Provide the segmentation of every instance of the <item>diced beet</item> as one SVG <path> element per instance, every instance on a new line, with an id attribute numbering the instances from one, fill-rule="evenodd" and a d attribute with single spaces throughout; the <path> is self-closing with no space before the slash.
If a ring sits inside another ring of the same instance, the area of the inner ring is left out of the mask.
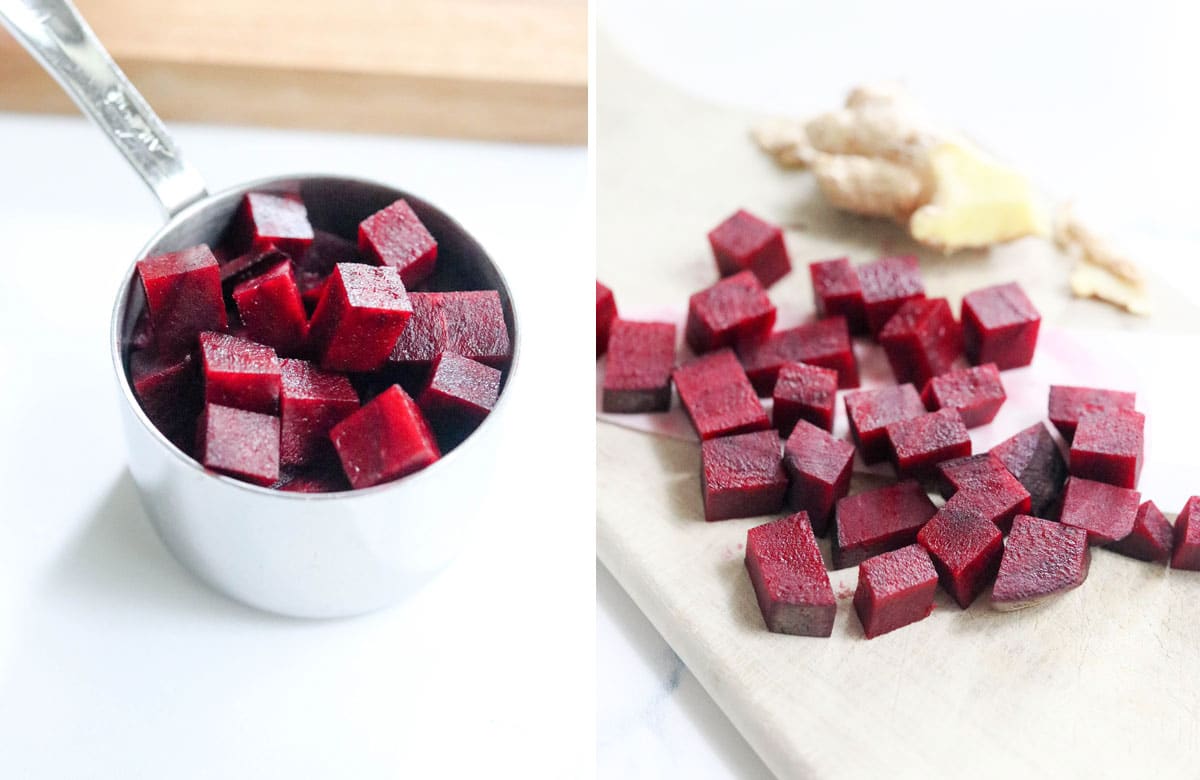
<path id="1" fill-rule="evenodd" d="M 617 319 L 618 313 L 617 307 L 613 293 L 609 288 L 597 281 L 596 286 L 596 315 L 597 357 L 603 355 L 607 348 L 609 335 L 613 321 Z"/>
<path id="2" fill-rule="evenodd" d="M 272 415 L 277 412 L 280 393 L 281 375 L 280 361 L 272 348 L 232 335 L 210 332 L 199 334 L 199 339 L 206 404 L 213 404 Z"/>
<path id="3" fill-rule="evenodd" d="M 330 430 L 330 437 L 342 463 L 345 474 L 355 489 L 361 489 L 393 480 L 423 469 L 440 458 L 440 451 L 424 417 L 414 401 L 397 385 L 393 385 L 337 424 Z"/>
<path id="4" fill-rule="evenodd" d="M 322 370 L 307 361 L 291 359 L 281 360 L 281 379 L 280 402 L 281 428 L 280 461 L 285 466 L 303 465 L 329 453 L 328 434 L 331 428 L 359 408 L 358 396 L 348 379 L 343 375 Z"/>
<path id="5" fill-rule="evenodd" d="M 824 536 L 837 501 L 845 497 L 849 491 L 855 449 L 849 443 L 831 436 L 828 432 L 801 420 L 795 426 L 784 447 L 784 465 L 790 484 L 787 495 L 788 504 L 792 509 L 806 512 L 817 535 Z"/>
<path id="6" fill-rule="evenodd" d="M 1071 475 L 1128 488 L 1136 487 L 1140 477 L 1144 453 L 1144 415 L 1135 411 L 1117 410 L 1087 413 L 1080 418 L 1071 446 L 1069 466 Z"/>
<path id="7" fill-rule="evenodd" d="M 923 619 L 932 612 L 938 577 L 928 553 L 917 543 L 867 559 L 860 564 L 858 582 L 853 603 L 868 640 Z"/>
<path id="8" fill-rule="evenodd" d="M 919 543 L 929 552 L 943 587 L 963 609 L 967 608 L 992 580 L 997 572 L 1003 552 L 1003 536 L 994 523 L 980 516 L 976 508 L 967 501 L 965 494 L 955 494 L 920 531 L 917 537 Z"/>
<path id="9" fill-rule="evenodd" d="M 931 379 L 922 394 L 923 401 L 930 410 L 954 408 L 959 411 L 966 426 L 972 428 L 990 423 L 995 417 L 1007 397 L 997 367 L 991 363 L 944 374 Z"/>
<path id="10" fill-rule="evenodd" d="M 495 290 L 479 290 L 475 291 L 456 291 L 439 293 L 436 302 L 443 315 L 446 327 L 444 349 L 468 358 L 499 368 L 503 367 L 513 355 L 500 294 Z"/>
<path id="11" fill-rule="evenodd" d="M 1054 439 L 1044 424 L 1036 423 L 995 446 L 991 451 L 1028 491 L 1031 497 L 1031 514 L 1047 519 L 1052 516 L 1067 476 L 1066 463 Z"/>
<path id="12" fill-rule="evenodd" d="M 675 360 L 676 326 L 671 323 L 630 321 L 618 319 L 613 324 L 609 340 L 608 356 L 604 379 L 602 404 L 604 412 L 617 413 L 633 413 L 666 411 L 670 408 L 671 394 L 671 377 Z"/>
<path id="13" fill-rule="evenodd" d="M 1090 555 L 1086 531 L 1056 522 L 1023 515 L 1015 518 L 1004 550 L 992 593 L 992 605 L 1001 610 L 1014 610 L 1036 605 L 1047 598 L 1066 592 L 1082 584 L 1088 574 Z"/>
<path id="14" fill-rule="evenodd" d="M 220 331 L 226 329 L 227 321 L 218 263 L 206 244 L 179 251 L 147 258 L 137 262 L 138 274 L 145 292 L 151 327 L 157 348 L 164 357 L 179 356 L 194 349 L 199 332 L 209 330 Z"/>
<path id="15" fill-rule="evenodd" d="M 351 486 L 338 465 L 334 469 L 322 468 L 297 472 L 283 477 L 277 487 L 280 491 L 303 493 L 321 493 L 338 492 L 350 490 Z"/>
<path id="16" fill-rule="evenodd" d="M 857 268 L 862 291 L 866 321 L 870 332 L 877 335 L 892 316 L 907 301 L 926 297 L 918 260 L 915 256 L 885 257 Z"/>
<path id="17" fill-rule="evenodd" d="M 673 379 L 682 404 L 702 440 L 771 428 L 770 420 L 732 350 L 725 348 L 701 356 L 682 365 L 673 372 Z"/>
<path id="18" fill-rule="evenodd" d="M 994 363 L 1002 370 L 1029 365 L 1032 361 L 1036 346 L 1041 317 L 1018 284 L 1008 283 L 974 291 L 964 296 L 962 304 L 964 347 L 968 360 L 973 364 Z"/>
<path id="19" fill-rule="evenodd" d="M 945 298 L 919 298 L 905 301 L 879 332 L 878 338 L 898 383 L 912 382 L 918 387 L 923 386 L 931 379 L 951 370 L 961 351 L 961 331 Z"/>
<path id="20" fill-rule="evenodd" d="M 712 286 L 691 296 L 685 332 L 686 341 L 697 354 L 735 345 L 740 339 L 765 337 L 770 332 L 775 320 L 776 311 L 763 286 L 752 271 L 744 271 L 720 280 Z"/>
<path id="21" fill-rule="evenodd" d="M 808 518 L 802 512 L 750 529 L 747 535 L 745 563 L 767 628 L 772 632 L 804 636 L 827 637 L 831 635 L 836 612 L 836 603 L 828 575 Z"/>
<path id="22" fill-rule="evenodd" d="M 414 287 L 433 273 L 436 265 L 438 244 L 406 201 L 401 199 L 362 221 L 359 226 L 358 247 L 363 256 L 371 258 L 381 265 L 396 268 L 406 287 Z"/>
<path id="23" fill-rule="evenodd" d="M 838 371 L 840 388 L 853 388 L 859 385 L 858 367 L 852 348 L 846 321 L 843 317 L 832 317 L 794 328 L 776 332 L 764 338 L 743 340 L 737 344 L 736 351 L 750 379 L 760 396 L 771 396 L 780 369 L 788 363 L 801 362 Z"/>
<path id="24" fill-rule="evenodd" d="M 419 406 L 429 418 L 442 417 L 473 425 L 480 423 L 493 409 L 499 397 L 501 372 L 497 369 L 448 351 L 440 354 L 433 364 L 429 380 L 417 400 Z"/>
<path id="25" fill-rule="evenodd" d="M 981 516 L 992 521 L 1004 532 L 1008 531 L 1015 516 L 1029 513 L 1031 506 L 1031 496 L 1019 481 L 1013 476 L 999 459 L 989 452 L 939 463 L 938 470 L 942 478 L 941 493 L 947 498 L 959 493 L 965 493 L 964 503 L 973 503 Z"/>
<path id="26" fill-rule="evenodd" d="M 388 365 L 412 368 L 428 368 L 443 349 L 446 339 L 446 329 L 445 318 L 439 303 L 441 297 L 441 293 L 423 293 L 416 292 L 408 294 L 413 311 L 412 317 L 398 339 L 388 359 Z"/>
<path id="27" fill-rule="evenodd" d="M 296 275 L 297 286 L 307 313 L 311 316 L 323 293 L 327 277 L 308 271 L 299 271 Z"/>
<path id="28" fill-rule="evenodd" d="M 299 198 L 266 193 L 251 192 L 244 196 L 242 206 L 242 216 L 253 247 L 262 249 L 272 245 L 293 257 L 303 253 L 313 241 L 314 233 L 308 219 L 306 207 Z"/>
<path id="29" fill-rule="evenodd" d="M 972 444 L 966 427 L 957 409 L 949 408 L 933 412 L 908 420 L 898 421 L 887 426 L 886 431 L 891 451 L 892 461 L 900 477 L 924 477 L 933 474 L 936 465 L 943 461 L 972 454 Z"/>
<path id="30" fill-rule="evenodd" d="M 337 265 L 326 284 L 309 327 L 309 347 L 319 364 L 327 370 L 350 371 L 370 371 L 380 368 L 388 358 L 412 314 L 412 307 L 400 276 L 394 268 L 342 263 Z"/>
<path id="31" fill-rule="evenodd" d="M 919 484 L 912 479 L 840 499 L 837 503 L 833 555 L 834 568 L 844 568 L 856 565 L 867 558 L 911 544 L 917 539 L 918 532 L 936 512 L 936 508 Z"/>
<path id="32" fill-rule="evenodd" d="M 774 513 L 782 509 L 788 482 L 782 464 L 781 443 L 774 429 L 705 440 L 702 444 L 702 473 L 705 520 L 714 521 L 742 517 L 750 517 Z"/>
<path id="33" fill-rule="evenodd" d="M 801 363 L 787 363 L 781 369 L 773 390 L 773 425 L 785 437 L 789 435 L 798 420 L 804 420 L 829 432 L 833 428 L 838 378 L 837 371 Z"/>
<path id="34" fill-rule="evenodd" d="M 290 262 L 286 260 L 260 275 L 242 282 L 234 289 L 233 294 L 241 320 L 251 338 L 284 354 L 295 354 L 303 345 L 307 332 L 307 317 Z"/>
<path id="35" fill-rule="evenodd" d="M 197 459 L 207 468 L 260 485 L 269 486 L 278 481 L 280 461 L 280 423 L 278 418 L 270 415 L 208 403 L 200 417 L 197 433 Z"/>
<path id="36" fill-rule="evenodd" d="M 1174 546 L 1171 559 L 1171 568 L 1200 571 L 1200 517 L 1192 517 L 1200 512 L 1200 497 L 1191 496 L 1176 520 L 1174 531 Z"/>
<path id="37" fill-rule="evenodd" d="M 1126 556 L 1146 561 L 1165 563 L 1170 560 L 1173 546 L 1173 530 L 1171 525 L 1163 514 L 1151 500 L 1140 504 L 1131 533 L 1124 538 L 1109 545 L 1109 549 Z"/>
<path id="38" fill-rule="evenodd" d="M 190 353 L 178 358 L 162 358 L 152 351 L 142 350 L 132 354 L 130 358 L 130 372 L 131 384 L 144 412 L 154 425 L 166 436 L 178 444 L 189 444 L 188 439 L 195 432 L 195 419 L 202 407 L 202 392 L 195 358 Z"/>
<path id="39" fill-rule="evenodd" d="M 745 270 L 753 271 L 764 286 L 769 287 L 789 272 L 791 265 L 781 228 L 771 224 L 741 209 L 709 233 L 708 238 L 721 276 L 729 276 Z"/>
<path id="40" fill-rule="evenodd" d="M 288 255 L 273 245 L 259 248 L 252 248 L 245 253 L 225 262 L 220 265 L 220 276 L 223 286 L 230 290 L 267 268 L 273 267 L 289 259 Z"/>
<path id="41" fill-rule="evenodd" d="M 842 316 L 846 318 L 850 332 L 854 334 L 864 334 L 868 332 L 861 284 L 857 272 L 846 257 L 810 263 L 809 267 L 814 297 L 815 308 L 819 317 Z"/>
<path id="42" fill-rule="evenodd" d="M 326 231 L 315 229 L 313 240 L 304 252 L 293 258 L 297 274 L 307 272 L 322 277 L 329 275 L 337 263 L 359 263 L 363 262 L 355 242 Z"/>
<path id="43" fill-rule="evenodd" d="M 129 339 L 129 346 L 132 351 L 139 351 L 149 349 L 153 344 L 153 333 L 150 324 L 148 312 L 144 310 L 141 311 L 136 320 Z"/>
<path id="44" fill-rule="evenodd" d="M 1136 393 L 1103 389 L 1069 386 L 1052 385 L 1049 390 L 1048 409 L 1050 420 L 1060 432 L 1069 445 L 1072 441 L 1080 418 L 1087 413 L 1102 411 L 1134 410 Z"/>
<path id="45" fill-rule="evenodd" d="M 1066 481 L 1060 518 L 1061 523 L 1086 530 L 1090 544 L 1109 544 L 1124 538 L 1132 531 L 1140 505 L 1140 495 L 1138 491 L 1072 476 Z"/>
<path id="46" fill-rule="evenodd" d="M 844 400 L 852 436 L 865 462 L 869 464 L 879 462 L 888 458 L 889 448 L 886 431 L 888 425 L 899 421 L 911 419 L 924 415 L 926 410 L 915 387 L 911 383 L 872 390 L 865 390 L 847 394 Z"/>

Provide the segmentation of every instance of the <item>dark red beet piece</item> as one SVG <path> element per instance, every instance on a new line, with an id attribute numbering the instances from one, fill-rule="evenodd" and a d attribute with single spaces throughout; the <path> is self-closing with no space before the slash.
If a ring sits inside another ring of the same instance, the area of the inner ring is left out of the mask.
<path id="1" fill-rule="evenodd" d="M 153 334 L 150 325 L 148 312 L 144 309 L 139 315 L 134 325 L 129 341 L 129 346 L 132 351 L 139 351 L 149 349 L 153 344 Z"/>
<path id="2" fill-rule="evenodd" d="M 152 352 L 143 350 L 133 353 L 130 358 L 130 372 L 131 384 L 144 412 L 154 425 L 166 436 L 179 444 L 191 444 L 186 440 L 195 432 L 195 419 L 202 406 L 202 395 L 196 361 L 190 353 L 176 359 L 162 359 Z"/>
<path id="3" fill-rule="evenodd" d="M 361 254 L 376 261 L 381 265 L 396 268 L 406 287 L 414 287 L 431 275 L 436 267 L 437 253 L 437 242 L 405 200 L 401 199 L 372 215 L 359 224 L 358 243 Z"/>
<path id="4" fill-rule="evenodd" d="M 616 413 L 633 413 L 667 411 L 670 407 L 671 396 L 670 389 L 675 356 L 676 327 L 673 323 L 627 321 L 618 319 L 612 326 L 603 387 L 602 405 L 605 412 Z"/>
<path id="5" fill-rule="evenodd" d="M 501 374 L 499 370 L 451 352 L 442 352 L 433 363 L 430 379 L 416 401 L 428 418 L 449 418 L 455 421 L 475 425 L 481 422 L 493 409 L 499 397 Z"/>
<path id="6" fill-rule="evenodd" d="M 955 371 L 933 378 L 926 386 L 922 394 L 923 401 L 930 410 L 954 408 L 960 412 L 965 425 L 969 428 L 985 425 L 993 420 L 1007 397 L 1001 381 L 999 372 L 994 364 L 985 364 L 971 368 Z"/>
<path id="7" fill-rule="evenodd" d="M 226 329 L 227 321 L 218 263 L 206 244 L 179 251 L 147 258 L 137 262 L 137 271 L 145 292 L 151 327 L 157 349 L 165 357 L 176 357 L 192 350 L 201 331 Z"/>
<path id="8" fill-rule="evenodd" d="M 725 348 L 694 359 L 674 370 L 673 379 L 682 404 L 701 439 L 705 440 L 717 437 L 768 429 L 771 423 L 733 351 Z"/>
<path id="9" fill-rule="evenodd" d="M 609 288 L 597 281 L 596 286 L 596 313 L 597 357 L 603 355 L 607 348 L 610 330 L 613 322 L 618 316 L 618 311 L 613 293 Z"/>
<path id="10" fill-rule="evenodd" d="M 1022 515 L 1015 518 L 1004 550 L 992 593 L 992 605 L 998 609 L 1007 611 L 1033 606 L 1048 598 L 1078 587 L 1087 577 L 1090 559 L 1086 532 L 1057 522 Z"/>
<path id="11" fill-rule="evenodd" d="M 1069 467 L 1071 475 L 1128 488 L 1136 487 L 1140 477 L 1144 453 L 1144 415 L 1135 411 L 1117 410 L 1085 414 L 1081 417 L 1071 446 Z"/>
<path id="12" fill-rule="evenodd" d="M 894 551 L 867 559 L 860 565 L 858 583 L 853 602 L 867 640 L 924 619 L 931 613 L 938 580 L 937 573 L 927 552 L 919 545 L 913 544 Z"/>
<path id="13" fill-rule="evenodd" d="M 283 477 L 276 489 L 286 492 L 307 493 L 322 493 L 346 491 L 352 488 L 339 466 L 335 466 L 333 470 L 326 468 L 306 470 Z"/>
<path id="14" fill-rule="evenodd" d="M 307 361 L 290 359 L 281 360 L 281 383 L 280 400 L 281 432 L 280 461 L 285 466 L 303 465 L 329 453 L 328 434 L 331 428 L 359 408 L 358 396 L 348 379 L 340 374 L 324 371 Z"/>
<path id="15" fill-rule="evenodd" d="M 440 451 L 424 417 L 414 401 L 397 385 L 393 385 L 333 427 L 330 432 L 330 437 L 342 463 L 345 474 L 355 489 L 365 488 L 402 477 L 424 468 L 440 459 Z"/>
<path id="16" fill-rule="evenodd" d="M 355 242 L 338 235 L 315 228 L 313 240 L 304 252 L 293 258 L 298 273 L 306 272 L 322 277 L 332 273 L 334 266 L 339 263 L 359 263 L 363 262 Z"/>
<path id="17" fill-rule="evenodd" d="M 781 369 L 773 390 L 773 426 L 785 437 L 789 435 L 798 420 L 804 420 L 829 432 L 833 428 L 838 376 L 836 371 L 802 363 L 787 363 Z"/>
<path id="18" fill-rule="evenodd" d="M 780 441 L 775 431 L 767 430 L 706 440 L 702 444 L 702 473 L 705 519 L 713 521 L 775 513 L 781 510 L 788 484 L 783 468 Z"/>
<path id="19" fill-rule="evenodd" d="M 776 311 L 763 286 L 752 271 L 744 271 L 722 279 L 712 286 L 691 296 L 685 332 L 686 343 L 698 354 L 735 345 L 740 339 L 765 337 L 769 333 L 775 321 Z"/>
<path id="20" fill-rule="evenodd" d="M 1140 495 L 1138 491 L 1072 476 L 1066 481 L 1060 518 L 1061 523 L 1086 530 L 1090 544 L 1109 544 L 1124 538 L 1132 531 L 1140 503 Z"/>
<path id="21" fill-rule="evenodd" d="M 896 484 L 846 497 L 837 502 L 833 555 L 834 568 L 838 569 L 853 566 L 870 557 L 911 544 L 916 540 L 918 531 L 927 523 L 937 510 L 919 484 L 912 479 Z"/>
<path id="22" fill-rule="evenodd" d="M 423 293 L 415 292 L 408 295 L 414 313 L 397 341 L 388 359 L 388 364 L 405 368 L 428 368 L 436 357 L 443 350 L 446 339 L 446 326 L 444 314 L 440 306 L 441 293 Z"/>
<path id="23" fill-rule="evenodd" d="M 951 370 L 961 351 L 961 331 L 945 298 L 919 298 L 905 302 L 885 324 L 878 337 L 898 383 L 912 382 L 917 386 L 923 386 L 931 379 Z"/>
<path id="24" fill-rule="evenodd" d="M 1145 501 L 1139 507 L 1131 533 L 1124 538 L 1108 546 L 1110 549 L 1123 555 L 1145 561 L 1164 563 L 1168 562 L 1171 556 L 1173 544 L 1173 528 L 1153 501 Z"/>
<path id="25" fill-rule="evenodd" d="M 725 277 L 746 270 L 754 272 L 764 286 L 768 287 L 790 271 L 791 265 L 781 229 L 743 210 L 740 210 L 709 232 L 708 237 L 720 274 Z"/>
<path id="26" fill-rule="evenodd" d="M 273 485 L 279 478 L 280 450 L 280 420 L 274 416 L 208 403 L 199 420 L 197 434 L 197 459 L 207 468 L 263 486 Z"/>
<path id="27" fill-rule="evenodd" d="M 1049 519 L 1053 514 L 1067 475 L 1066 463 L 1052 436 L 1044 424 L 1036 423 L 994 447 L 991 451 L 1028 491 L 1031 497 L 1031 514 Z"/>
<path id="28" fill-rule="evenodd" d="M 1002 531 L 1007 532 L 1011 526 L 1013 518 L 1020 514 L 1027 514 L 1031 507 L 1031 495 L 1008 470 L 1001 461 L 989 452 L 943 462 L 937 466 L 942 479 L 941 492 L 946 499 L 960 492 L 965 494 L 963 501 L 973 503 L 981 516 L 994 522 Z"/>
<path id="29" fill-rule="evenodd" d="M 870 332 L 877 335 L 892 316 L 907 301 L 926 297 L 918 260 L 915 256 L 898 256 L 884 258 L 859 266 L 858 273 L 861 284 L 866 320 Z"/>
<path id="30" fill-rule="evenodd" d="M 314 235 L 304 204 L 299 198 L 267 193 L 247 193 L 243 198 L 242 215 L 249 233 L 251 246 L 262 249 L 272 245 L 293 257 L 303 253 L 312 242 Z"/>
<path id="31" fill-rule="evenodd" d="M 1050 387 L 1048 404 L 1049 418 L 1067 442 L 1071 443 L 1080 419 L 1085 414 L 1099 411 L 1134 410 L 1136 393 L 1093 388 L 1054 385 Z"/>
<path id="32" fill-rule="evenodd" d="M 937 464 L 943 461 L 972 454 L 972 444 L 967 430 L 957 409 L 950 408 L 928 413 L 919 417 L 890 424 L 886 428 L 893 463 L 900 477 L 924 477 L 932 475 Z"/>
<path id="33" fill-rule="evenodd" d="M 911 383 L 874 390 L 865 390 L 847 394 L 844 400 L 852 436 L 865 462 L 869 464 L 879 462 L 888 458 L 889 450 L 886 427 L 895 422 L 915 418 L 925 414 L 926 410 L 915 387 Z"/>
<path id="34" fill-rule="evenodd" d="M 994 363 L 1002 370 L 1029 365 L 1032 361 L 1036 346 L 1041 317 L 1018 284 L 1010 283 L 977 290 L 964 296 L 962 304 L 964 347 L 968 360 L 973 364 Z"/>
<path id="35" fill-rule="evenodd" d="M 839 388 L 850 388 L 859 386 L 858 369 L 845 319 L 841 317 L 832 317 L 794 328 L 776 332 L 762 339 L 749 339 L 738 343 L 736 349 L 750 379 L 760 396 L 771 396 L 780 368 L 789 363 L 801 362 L 835 370 L 839 376 Z"/>
<path id="36" fill-rule="evenodd" d="M 444 349 L 500 369 L 513 355 L 502 302 L 497 290 L 480 290 L 475 291 L 456 291 L 439 293 L 436 302 L 443 315 L 446 327 Z"/>
<path id="37" fill-rule="evenodd" d="M 370 371 L 380 368 L 388 358 L 412 314 L 412 307 L 400 277 L 394 268 L 342 263 L 337 265 L 329 278 L 311 321 L 309 331 L 309 347 L 318 363 L 327 370 L 348 371 Z"/>
<path id="38" fill-rule="evenodd" d="M 281 374 L 280 362 L 273 349 L 249 340 L 226 334 L 207 332 L 199 334 L 200 352 L 205 392 L 205 404 L 214 404 L 267 414 L 277 413 L 280 392 Z"/>
<path id="39" fill-rule="evenodd" d="M 819 317 L 842 316 L 846 318 L 850 332 L 855 335 L 868 333 L 862 287 L 857 272 L 848 259 L 843 257 L 835 259 L 810 263 L 809 267 L 814 297 L 815 308 Z"/>
<path id="40" fill-rule="evenodd" d="M 303 345 L 307 332 L 307 317 L 290 261 L 284 261 L 261 275 L 244 281 L 234 289 L 233 294 L 241 321 L 251 338 L 284 354 L 295 354 Z"/>
<path id="41" fill-rule="evenodd" d="M 1200 518 L 1194 517 L 1200 510 L 1200 497 L 1191 496 L 1176 521 L 1174 531 L 1174 546 L 1171 559 L 1171 568 L 1200 571 Z"/>
<path id="42" fill-rule="evenodd" d="M 801 512 L 751 529 L 747 535 L 745 563 L 767 628 L 773 632 L 793 635 L 827 637 L 831 635 L 836 612 L 836 602 L 820 551 L 805 513 Z"/>
<path id="43" fill-rule="evenodd" d="M 790 485 L 787 495 L 788 505 L 794 510 L 802 510 L 807 513 L 816 534 L 822 536 L 826 533 L 836 502 L 848 495 L 855 449 L 849 443 L 833 437 L 827 432 L 804 421 L 799 421 L 785 443 L 784 454 L 784 466 L 789 478 Z"/>
<path id="44" fill-rule="evenodd" d="M 272 267 L 289 259 L 288 255 L 272 245 L 261 248 L 252 248 L 246 253 L 220 264 L 220 276 L 222 284 L 226 289 L 230 289 L 260 273 L 263 269 Z"/>
<path id="45" fill-rule="evenodd" d="M 1003 536 L 995 524 L 980 516 L 975 508 L 967 502 L 965 494 L 955 494 L 917 534 L 918 542 L 929 552 L 943 587 L 963 609 L 967 608 L 987 586 L 997 572 L 1003 551 Z"/>

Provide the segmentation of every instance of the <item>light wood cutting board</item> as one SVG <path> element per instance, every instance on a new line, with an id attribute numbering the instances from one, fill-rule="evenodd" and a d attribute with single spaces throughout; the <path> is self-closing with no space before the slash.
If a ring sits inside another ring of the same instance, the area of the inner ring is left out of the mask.
<path id="1" fill-rule="evenodd" d="M 1015 613 L 995 613 L 984 596 L 962 612 L 940 590 L 934 615 L 918 624 L 867 642 L 850 603 L 856 574 L 848 569 L 833 576 L 840 603 L 833 637 L 820 639 L 775 635 L 765 631 L 743 564 L 745 531 L 769 517 L 708 524 L 702 520 L 698 445 L 602 423 L 597 430 L 597 547 L 599 556 L 768 765 L 781 777 L 994 777 L 1195 776 L 1200 756 L 1200 573 L 1170 571 L 1097 549 L 1085 585 L 1049 604 Z M 823 204 L 806 174 L 777 170 L 747 139 L 753 117 L 703 104 L 645 76 L 601 39 L 597 55 L 597 136 L 598 273 L 628 312 L 681 302 L 716 279 L 704 233 L 740 205 L 785 225 L 795 271 L 770 292 L 783 309 L 810 311 L 811 294 L 803 262 L 846 254 L 858 263 L 891 251 L 918 251 L 930 295 L 949 296 L 955 308 L 962 293 L 985 284 L 1019 278 L 1050 324 L 1137 330 L 1150 339 L 1160 329 L 1196 331 L 1194 312 L 1163 283 L 1155 283 L 1156 315 L 1145 321 L 1127 317 L 1099 303 L 1069 299 L 1066 284 L 1068 262 L 1044 241 L 1028 240 L 995 250 L 944 258 L 915 249 L 896 227 L 836 213 Z"/>

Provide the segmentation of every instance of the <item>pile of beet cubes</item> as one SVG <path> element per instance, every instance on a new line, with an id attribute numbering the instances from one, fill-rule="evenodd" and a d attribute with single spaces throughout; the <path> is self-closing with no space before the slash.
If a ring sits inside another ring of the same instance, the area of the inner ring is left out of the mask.
<path id="1" fill-rule="evenodd" d="M 1028 365 L 1035 352 L 1041 316 L 1015 282 L 977 290 L 963 297 L 959 322 L 946 298 L 927 298 L 916 257 L 889 257 L 855 267 L 845 258 L 810 263 L 817 320 L 797 328 L 773 330 L 776 310 L 765 289 L 791 269 L 781 229 L 740 210 L 708 235 L 722 280 L 691 297 L 684 337 L 694 356 L 677 366 L 675 324 L 620 320 L 612 292 L 597 282 L 597 352 L 607 354 L 602 404 L 607 413 L 660 412 L 670 409 L 672 383 L 701 440 L 703 502 L 707 521 L 789 512 L 788 517 L 749 530 L 745 561 L 766 625 L 772 632 L 829 637 L 837 607 L 816 537 L 830 534 L 833 568 L 860 566 L 854 604 L 868 639 L 928 616 L 938 582 L 965 609 L 991 584 L 993 605 L 1001 610 L 1023 607 L 1080 585 L 1087 576 L 1090 545 L 1104 545 L 1123 555 L 1200 571 L 1200 497 L 1190 499 L 1173 528 L 1152 501 L 1143 502 L 1136 488 L 1143 460 L 1144 416 L 1135 410 L 1133 393 L 1065 386 L 1050 387 L 1049 418 L 1070 450 L 1066 459 L 1050 430 L 1040 421 L 984 453 L 973 454 L 969 429 L 992 422 L 1006 398 L 1001 371 Z M 898 384 L 877 390 L 847 392 L 843 399 L 853 443 L 832 437 L 837 391 L 859 387 L 852 340 L 857 335 L 881 344 Z M 849 496 L 855 453 L 867 464 L 890 460 L 897 482 Z M 773 398 L 769 417 L 759 397 Z"/>
<path id="2" fill-rule="evenodd" d="M 370 487 L 421 470 L 467 437 L 495 405 L 512 352 L 502 302 L 497 290 L 428 291 L 438 266 L 438 242 L 404 199 L 361 219 L 356 240 L 313 227 L 302 199 L 293 193 L 247 193 L 218 246 L 200 245 L 140 260 L 137 267 L 146 305 L 129 341 L 128 368 L 131 384 L 145 414 L 174 444 L 211 470 L 252 483 L 293 492 L 328 492 Z"/>

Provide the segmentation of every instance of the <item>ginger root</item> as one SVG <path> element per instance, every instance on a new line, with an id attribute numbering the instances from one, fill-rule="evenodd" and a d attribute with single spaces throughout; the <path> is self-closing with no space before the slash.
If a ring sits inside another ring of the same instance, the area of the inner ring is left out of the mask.
<path id="1" fill-rule="evenodd" d="M 1091 297 L 1114 304 L 1133 314 L 1144 316 L 1150 314 L 1150 305 L 1144 277 L 1140 269 L 1107 242 L 1082 224 L 1069 207 L 1064 207 L 1057 216 L 1054 237 L 1056 243 L 1062 250 L 1075 259 L 1075 266 L 1069 279 L 1073 295 L 1083 298 Z"/>

